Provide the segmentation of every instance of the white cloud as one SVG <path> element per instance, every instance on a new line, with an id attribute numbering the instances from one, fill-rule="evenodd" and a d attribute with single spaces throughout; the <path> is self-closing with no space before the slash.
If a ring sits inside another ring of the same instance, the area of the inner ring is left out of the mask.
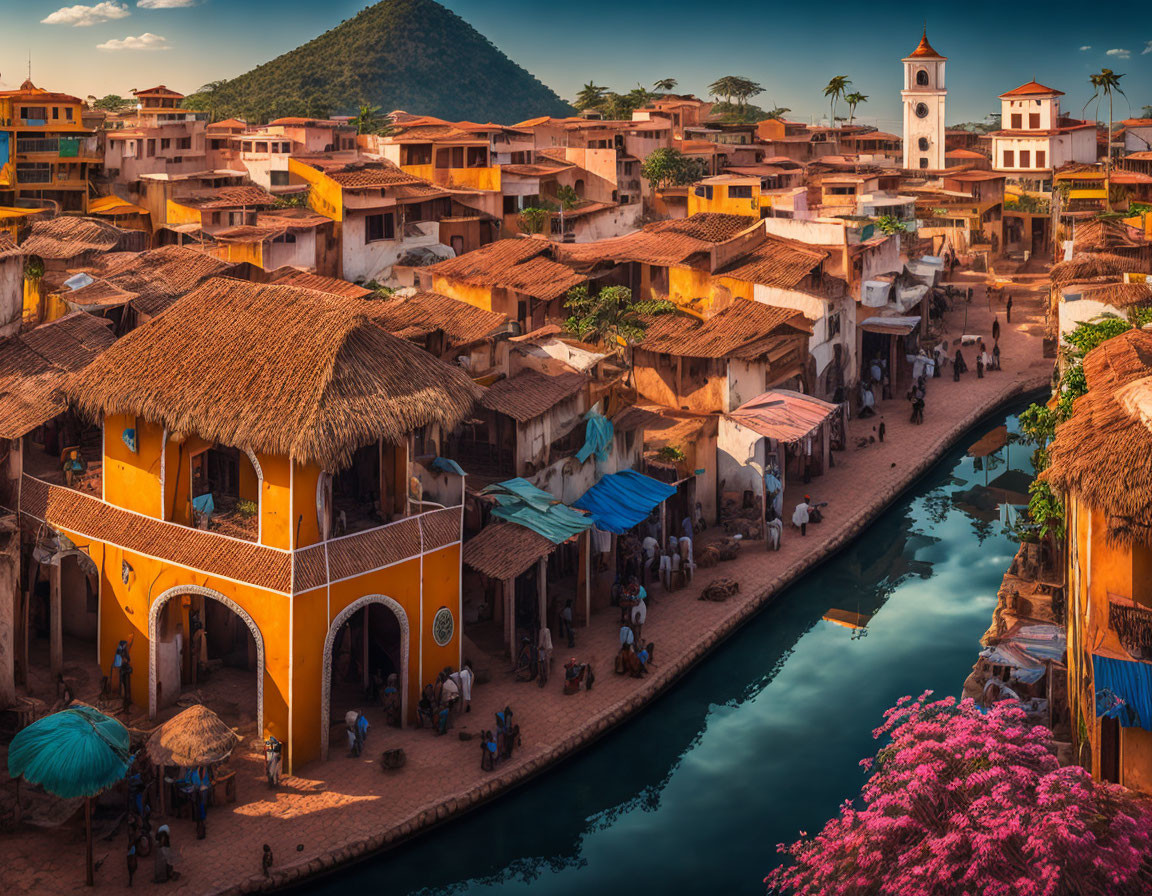
<path id="1" fill-rule="evenodd" d="M 1142 51 L 1141 55 L 1152 54 L 1152 41 L 1148 41 L 1145 47 Z"/>
<path id="2" fill-rule="evenodd" d="M 196 4 L 197 0 L 138 0 L 136 7 L 146 9 L 169 9 L 190 7 Z"/>
<path id="3" fill-rule="evenodd" d="M 1084 45 L 1079 48 L 1082 53 L 1091 49 L 1091 45 Z"/>
<path id="4" fill-rule="evenodd" d="M 1113 49 L 1106 50 L 1106 55 L 1112 57 L 1120 59 L 1126 59 L 1130 58 L 1130 51 L 1126 49 L 1117 48 Z"/>
<path id="5" fill-rule="evenodd" d="M 64 25 L 79 27 L 91 26 L 103 22 L 123 18 L 130 15 L 128 8 L 124 5 L 113 2 L 101 2 L 91 6 L 76 5 L 59 9 L 40 21 L 45 24 Z"/>
<path id="6" fill-rule="evenodd" d="M 128 36 L 122 39 L 114 39 L 98 45 L 98 49 L 111 51 L 128 50 L 166 50 L 171 48 L 166 38 L 149 32 L 136 36 Z"/>

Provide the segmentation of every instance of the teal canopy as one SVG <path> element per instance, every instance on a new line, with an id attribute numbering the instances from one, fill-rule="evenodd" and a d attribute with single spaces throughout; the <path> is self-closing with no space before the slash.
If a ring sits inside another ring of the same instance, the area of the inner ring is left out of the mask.
<path id="1" fill-rule="evenodd" d="M 592 519 L 572 509 L 522 478 L 516 478 L 484 488 L 481 493 L 494 499 L 498 506 L 491 512 L 494 517 L 523 526 L 547 538 L 555 544 L 559 544 L 592 527 Z"/>
<path id="2" fill-rule="evenodd" d="M 67 799 L 96 796 L 124 778 L 131 763 L 129 731 L 122 723 L 90 706 L 78 704 L 40 719 L 18 732 L 10 745 L 8 757 L 8 772 L 14 778 L 20 777 L 54 795 Z"/>

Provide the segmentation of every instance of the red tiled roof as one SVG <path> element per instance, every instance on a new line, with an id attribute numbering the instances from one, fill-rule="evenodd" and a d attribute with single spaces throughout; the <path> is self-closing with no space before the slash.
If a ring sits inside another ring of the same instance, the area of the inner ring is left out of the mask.
<path id="1" fill-rule="evenodd" d="M 635 262 L 663 266 L 685 263 L 692 256 L 698 253 L 710 251 L 713 246 L 732 238 L 756 223 L 752 217 L 712 213 L 699 213 L 688 218 L 657 222 L 645 226 L 643 230 L 622 236 L 583 244 L 565 244 L 559 249 L 562 259 L 584 267 L 602 262 Z"/>
<path id="2" fill-rule="evenodd" d="M 931 58 L 946 59 L 935 51 L 929 43 L 926 34 L 926 29 L 921 39 L 917 46 L 908 58 Z"/>
<path id="3" fill-rule="evenodd" d="M 439 330 L 444 332 L 450 345 L 465 345 L 483 339 L 508 323 L 505 315 L 479 308 L 468 303 L 432 292 L 419 292 L 410 296 L 394 296 L 371 303 L 372 317 L 389 332 L 401 338 L 420 337 Z"/>
<path id="4" fill-rule="evenodd" d="M 277 284 L 309 289 L 344 298 L 365 298 L 372 295 L 372 291 L 347 281 L 296 269 L 288 269 L 282 274 L 278 273 L 270 282 Z"/>
<path id="5" fill-rule="evenodd" d="M 111 224 L 97 219 L 68 216 L 60 216 L 47 220 L 35 222 L 21 247 L 25 253 L 39 256 L 44 259 L 59 260 L 74 258 L 87 252 L 107 252 L 116 248 L 125 232 Z"/>
<path id="6" fill-rule="evenodd" d="M 1041 84 L 1033 80 L 1005 93 L 1000 95 L 1000 98 L 1018 97 L 1027 96 L 1062 96 L 1064 93 Z"/>
<path id="7" fill-rule="evenodd" d="M 184 95 L 171 90 L 162 84 L 161 85 L 143 90 L 133 90 L 132 93 L 136 97 L 153 95 L 183 98 Z"/>
<path id="8" fill-rule="evenodd" d="M 242 206 L 272 206 L 276 201 L 275 197 L 260 187 L 253 185 L 239 185 L 195 190 L 173 200 L 179 204 L 202 209 L 228 208 Z"/>
<path id="9" fill-rule="evenodd" d="M 811 332 L 805 317 L 794 309 L 780 308 L 737 297 L 728 308 L 704 322 L 686 315 L 675 314 L 654 316 L 649 320 L 644 340 L 637 346 L 646 351 L 698 358 L 720 358 L 731 357 L 749 360 L 758 358 L 777 345 L 781 336 L 791 336 L 798 332 Z"/>
<path id="10" fill-rule="evenodd" d="M 522 423 L 540 416 L 560 402 L 572 397 L 581 391 L 587 382 L 586 375 L 579 373 L 566 373 L 550 377 L 531 368 L 522 370 L 513 377 L 499 381 L 485 391 L 480 401 L 484 407 L 510 417 Z"/>
<path id="11" fill-rule="evenodd" d="M 531 239 L 501 239 L 463 255 L 428 266 L 422 269 L 432 274 L 476 286 L 506 288 L 546 301 L 562 296 L 571 288 L 584 282 L 585 278 L 577 274 L 569 267 L 553 259 L 554 247 L 548 242 Z"/>
<path id="12" fill-rule="evenodd" d="M 766 241 L 717 271 L 715 275 L 731 277 L 751 283 L 787 289 L 793 288 L 810 275 L 830 256 L 828 251 L 770 236 Z"/>
<path id="13" fill-rule="evenodd" d="M 839 411 L 837 406 L 808 395 L 788 390 L 771 390 L 747 403 L 728 415 L 731 419 L 763 436 L 791 444 L 810 435 L 826 420 Z"/>

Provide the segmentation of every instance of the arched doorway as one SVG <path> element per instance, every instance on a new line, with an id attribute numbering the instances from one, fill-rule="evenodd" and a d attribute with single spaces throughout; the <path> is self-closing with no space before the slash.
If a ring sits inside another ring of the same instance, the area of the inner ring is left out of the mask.
<path id="1" fill-rule="evenodd" d="M 149 646 L 149 718 L 154 718 L 161 704 L 167 705 L 176 701 L 184 686 L 196 686 L 202 659 L 222 673 L 217 680 L 224 682 L 239 669 L 256 673 L 256 734 L 264 737 L 263 695 L 265 664 L 265 648 L 261 632 L 250 616 L 236 603 L 219 592 L 200 586 L 177 586 L 162 593 L 151 606 L 148 624 Z M 188 603 L 171 599 L 189 597 Z M 203 648 L 197 630 L 203 633 Z"/>
<path id="2" fill-rule="evenodd" d="M 408 711 L 410 627 L 406 613 L 401 605 L 390 597 L 374 594 L 362 597 L 341 611 L 333 621 L 327 634 L 324 647 L 321 704 L 321 757 L 327 760 L 333 701 L 351 699 L 348 706 L 341 708 L 341 714 L 348 709 L 363 706 L 363 694 L 373 671 L 379 671 L 386 680 L 388 672 L 396 671 L 401 702 L 401 725 L 406 723 Z M 382 714 L 379 719 L 368 719 L 375 726 L 383 727 Z"/>

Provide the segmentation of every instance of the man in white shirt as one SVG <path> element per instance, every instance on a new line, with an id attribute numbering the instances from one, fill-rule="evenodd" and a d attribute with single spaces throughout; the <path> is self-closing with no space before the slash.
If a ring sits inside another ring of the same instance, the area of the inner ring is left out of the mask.
<path id="1" fill-rule="evenodd" d="M 642 632 L 642 627 L 646 620 L 646 601 L 640 601 L 632 608 L 631 617 L 631 627 L 634 637 L 632 642 L 637 643 L 641 642 Z"/>
<path id="2" fill-rule="evenodd" d="M 806 536 L 806 527 L 809 521 L 809 496 L 805 495 L 803 500 L 797 504 L 793 514 L 792 521 L 794 526 L 800 528 L 802 536 Z"/>

